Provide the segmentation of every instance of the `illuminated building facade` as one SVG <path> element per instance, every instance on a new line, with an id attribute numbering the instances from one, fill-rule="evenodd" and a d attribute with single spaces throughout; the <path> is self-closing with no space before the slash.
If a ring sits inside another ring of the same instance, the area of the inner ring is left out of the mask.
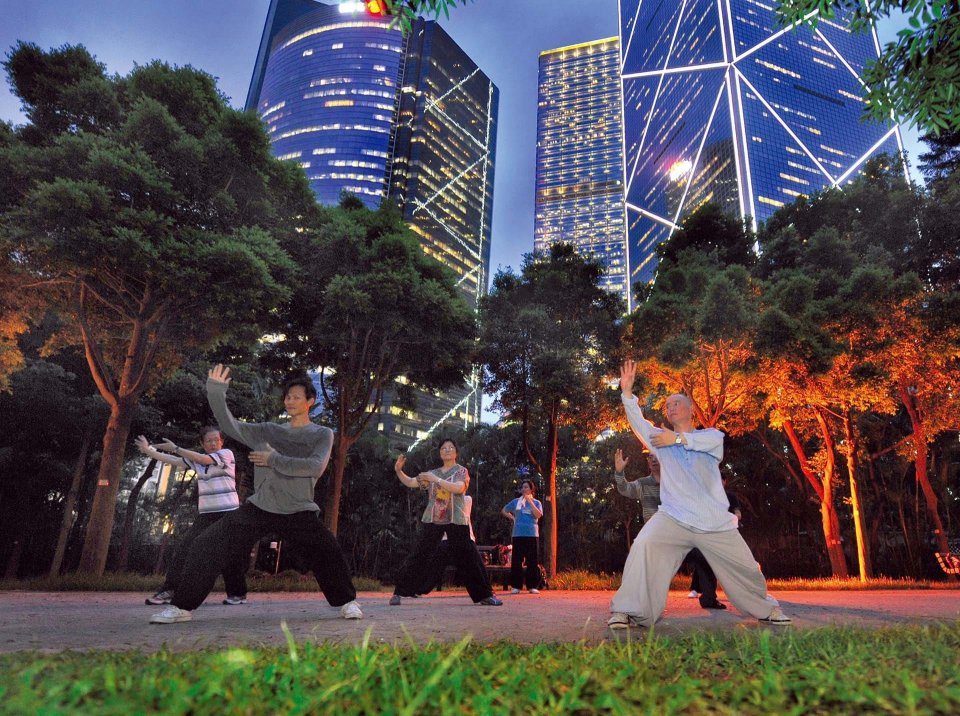
<path id="1" fill-rule="evenodd" d="M 297 161 L 305 170 L 318 201 L 324 204 L 337 204 L 342 190 L 355 194 L 370 208 L 378 207 L 384 196 L 404 45 L 402 33 L 383 19 L 368 16 L 361 5 L 329 5 L 303 0 L 273 0 L 246 106 L 257 110 L 266 125 L 276 157 Z"/>
<path id="2" fill-rule="evenodd" d="M 621 76 L 624 107 L 624 145 L 629 269 L 631 283 L 652 281 L 656 267 L 655 249 L 685 217 L 707 202 L 714 201 L 740 217 L 762 223 L 780 207 L 819 190 L 848 183 L 868 158 L 880 153 L 898 154 L 902 147 L 898 128 L 892 123 L 863 123 L 864 92 L 860 78 L 866 62 L 880 52 L 875 32 L 854 35 L 843 22 L 821 19 L 816 29 L 779 27 L 774 4 L 758 0 L 687 0 L 675 3 L 654 3 L 637 0 L 620 0 Z"/>
<path id="3" fill-rule="evenodd" d="M 629 303 L 623 181 L 623 146 L 620 107 L 619 39 L 615 37 L 544 51 L 539 56 L 535 217 L 535 250 L 540 252 L 557 242 L 570 242 L 582 253 L 600 261 L 604 268 L 603 286 Z"/>
<path id="4" fill-rule="evenodd" d="M 453 270 L 467 302 L 474 307 L 486 290 L 489 264 L 498 89 L 437 23 L 417 19 L 406 37 L 386 19 L 369 15 L 361 2 L 328 5 L 310 0 L 272 0 L 246 105 L 260 114 L 268 129 L 275 155 L 303 165 L 319 203 L 335 205 L 344 191 L 357 195 L 372 209 L 386 197 L 397 202 L 425 252 Z M 479 422 L 481 395 L 476 374 L 465 388 L 438 393 L 414 392 L 416 406 L 408 409 L 398 398 L 405 390 L 392 391 L 386 399 L 378 426 L 393 444 L 409 446 L 451 421 L 464 427 Z"/>
<path id="5" fill-rule="evenodd" d="M 424 251 L 452 269 L 459 278 L 458 284 L 469 305 L 476 308 L 487 287 L 491 236 L 494 168 L 499 92 L 495 85 L 437 23 L 418 19 L 406 39 L 388 193 L 402 205 L 405 219 L 419 237 Z M 464 427 L 480 422 L 482 393 L 479 383 L 479 374 L 476 370 L 465 387 L 436 394 L 417 393 L 416 420 L 389 405 L 385 411 L 384 431 L 412 443 L 425 437 L 437 425 L 454 420 Z"/>

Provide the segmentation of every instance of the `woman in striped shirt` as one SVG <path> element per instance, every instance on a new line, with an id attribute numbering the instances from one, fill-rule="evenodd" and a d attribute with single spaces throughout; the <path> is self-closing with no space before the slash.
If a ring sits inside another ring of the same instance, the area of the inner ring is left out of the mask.
<path id="1" fill-rule="evenodd" d="M 231 450 L 223 448 L 223 435 L 217 427 L 207 426 L 201 430 L 202 453 L 180 448 L 168 439 L 152 446 L 143 434 L 135 440 L 136 447 L 144 456 L 181 468 L 191 469 L 196 473 L 199 497 L 199 515 L 190 528 L 184 533 L 169 565 L 163 586 L 155 595 L 146 599 L 148 605 L 169 604 L 175 591 L 192 544 L 199 535 L 227 514 L 239 508 L 240 504 L 235 481 L 235 459 Z M 245 604 L 247 593 L 245 574 L 247 565 L 245 557 L 242 562 L 228 565 L 223 573 L 227 596 L 222 603 L 232 605 Z"/>

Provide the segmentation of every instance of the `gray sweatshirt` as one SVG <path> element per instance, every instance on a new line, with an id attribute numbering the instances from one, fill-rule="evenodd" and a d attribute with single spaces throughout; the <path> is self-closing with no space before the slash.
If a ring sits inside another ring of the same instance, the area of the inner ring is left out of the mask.
<path id="1" fill-rule="evenodd" d="M 305 511 L 320 511 L 313 499 L 315 484 L 327 466 L 333 443 L 333 430 L 314 424 L 298 427 L 277 423 L 241 423 L 230 413 L 225 400 L 227 385 L 208 379 L 206 384 L 208 400 L 221 430 L 226 434 L 255 450 L 261 451 L 271 448 L 275 451 L 270 458 L 268 466 L 256 466 L 254 473 L 254 493 L 247 500 L 264 511 L 279 514 L 290 514 Z"/>

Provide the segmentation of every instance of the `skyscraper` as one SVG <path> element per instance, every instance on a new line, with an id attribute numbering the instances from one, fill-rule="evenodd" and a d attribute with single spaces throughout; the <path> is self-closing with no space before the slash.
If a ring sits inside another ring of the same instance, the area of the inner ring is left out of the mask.
<path id="1" fill-rule="evenodd" d="M 605 268 L 603 283 L 606 289 L 619 295 L 628 303 L 630 298 L 624 225 L 623 158 L 619 64 L 619 39 L 614 37 L 545 51 L 540 54 L 537 127 L 535 250 L 539 252 L 558 242 L 571 242 L 579 252 L 599 260 Z"/>
<path id="2" fill-rule="evenodd" d="M 860 76 L 868 59 L 878 56 L 876 33 L 853 34 L 843 22 L 822 19 L 816 29 L 779 27 L 773 4 L 755 0 L 687 0 L 675 3 L 651 3 L 638 0 L 620 0 L 621 68 L 624 109 L 625 174 L 630 282 L 653 280 L 656 264 L 655 249 L 685 217 L 710 200 L 719 203 L 735 215 L 761 222 L 782 206 L 826 187 L 844 185 L 873 154 L 901 152 L 900 134 L 896 125 L 861 122 L 864 95 Z"/>
<path id="3" fill-rule="evenodd" d="M 458 285 L 469 304 L 475 308 L 486 291 L 489 266 L 493 197 L 493 185 L 499 91 L 493 83 L 437 23 L 418 19 L 407 37 L 401 80 L 388 189 L 390 197 L 401 204 L 406 221 L 419 237 L 424 251 L 449 267 L 459 276 Z M 385 405 L 383 431 L 405 445 L 418 441 L 444 422 L 455 421 L 465 427 L 480 421 L 482 392 L 476 370 L 466 386 L 436 394 L 418 393 L 416 411 L 412 412 Z"/>
<path id="4" fill-rule="evenodd" d="M 276 156 L 300 162 L 320 203 L 335 204 L 343 191 L 355 194 L 373 209 L 386 197 L 398 203 L 426 253 L 452 269 L 469 304 L 475 306 L 486 290 L 490 248 L 498 89 L 437 23 L 418 19 L 406 36 L 386 19 L 367 15 L 363 3 L 351 2 L 329 5 L 311 0 L 271 0 L 246 106 L 257 110 L 267 126 Z M 466 387 L 440 393 L 417 392 L 415 409 L 397 404 L 395 390 L 385 401 L 378 426 L 393 443 L 407 446 L 421 439 L 440 425 L 454 420 L 465 426 L 479 421 L 481 396 L 475 375 Z"/>
<path id="5" fill-rule="evenodd" d="M 276 157 L 297 161 L 305 170 L 319 202 L 336 205 L 343 190 L 355 194 L 373 209 L 383 200 L 396 107 L 404 39 L 399 29 L 350 5 L 336 6 L 301 0 L 273 0 L 246 106 L 257 110 L 266 124 Z"/>

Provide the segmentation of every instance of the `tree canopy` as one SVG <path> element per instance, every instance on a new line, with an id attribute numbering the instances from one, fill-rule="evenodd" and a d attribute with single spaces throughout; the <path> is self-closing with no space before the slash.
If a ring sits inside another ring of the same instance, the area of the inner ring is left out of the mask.
<path id="1" fill-rule="evenodd" d="M 137 400 L 159 376 L 175 367 L 189 351 L 208 348 L 233 336 L 256 337 L 262 316 L 288 293 L 283 281 L 292 264 L 278 242 L 279 234 L 293 231 L 299 218 L 314 205 L 304 174 L 272 158 L 268 138 L 257 116 L 230 109 L 211 76 L 189 67 L 172 67 L 159 61 L 136 67 L 126 77 L 112 76 L 81 46 L 66 46 L 48 51 L 21 42 L 11 51 L 4 65 L 29 121 L 0 142 L 0 242 L 5 273 L 15 278 L 19 296 L 28 301 L 40 290 L 47 304 L 68 319 L 50 344 L 76 342 L 82 344 L 92 378 L 111 411 L 81 569 L 100 574 L 107 557 L 123 452 Z"/>

